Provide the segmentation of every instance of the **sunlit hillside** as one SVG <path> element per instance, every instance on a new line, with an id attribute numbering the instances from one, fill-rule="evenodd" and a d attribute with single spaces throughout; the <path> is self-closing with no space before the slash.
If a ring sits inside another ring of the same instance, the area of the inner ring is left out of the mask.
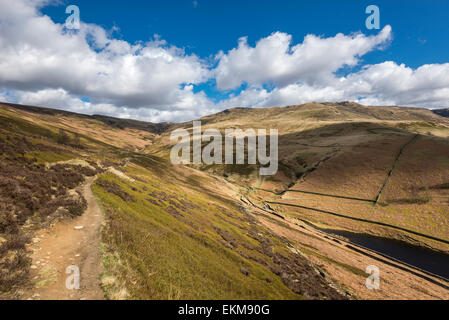
<path id="1" fill-rule="evenodd" d="M 64 258 L 96 273 L 90 281 L 102 288 L 99 294 L 110 299 L 373 299 L 448 298 L 448 282 L 442 277 L 408 266 L 365 248 L 357 247 L 347 239 L 322 231 L 328 229 L 380 236 L 449 253 L 449 161 L 449 120 L 424 109 L 389 107 L 367 107 L 351 103 L 313 103 L 305 105 L 262 109 L 232 109 L 199 119 L 204 128 L 279 129 L 279 172 L 271 177 L 260 177 L 257 165 L 172 165 L 169 159 L 171 131 L 178 128 L 192 129 L 192 122 L 156 124 L 98 116 L 87 116 L 50 109 L 5 104 L 0 106 L 1 183 L 0 258 L 0 287 L 2 297 L 28 299 L 38 294 L 43 298 L 51 296 L 63 278 Z M 382 269 L 385 282 L 382 292 L 365 289 L 366 267 L 374 263 Z M 61 230 L 68 230 L 81 240 L 74 251 L 66 251 L 56 243 L 65 239 Z M 100 269 L 90 269 L 89 250 L 98 250 Z"/>

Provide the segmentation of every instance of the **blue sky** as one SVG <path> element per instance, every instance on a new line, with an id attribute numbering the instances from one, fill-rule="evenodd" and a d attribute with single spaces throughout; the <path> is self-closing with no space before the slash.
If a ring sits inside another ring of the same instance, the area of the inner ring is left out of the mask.
<path id="1" fill-rule="evenodd" d="M 392 104 L 432 108 L 449 106 L 449 1 L 437 0 L 382 1 L 342 0 L 293 1 L 289 0 L 268 1 L 156 0 L 152 1 L 22 0 L 13 1 L 0 0 L 0 50 L 0 59 L 9 63 L 0 64 L 0 100 L 42 105 L 86 113 L 97 113 L 155 121 L 177 121 L 186 120 L 230 107 L 264 107 L 318 101 L 350 100 L 365 104 L 378 105 Z M 82 25 L 80 31 L 71 33 L 63 28 L 67 15 L 64 9 L 69 5 L 79 6 Z M 367 6 L 375 4 L 380 8 L 380 30 L 368 30 L 365 25 Z M 12 52 L 19 52 L 24 55 L 19 59 Z"/>
<path id="2" fill-rule="evenodd" d="M 82 21 L 100 25 L 109 30 L 115 26 L 119 28 L 118 36 L 130 42 L 149 40 L 156 33 L 168 42 L 205 58 L 222 50 L 226 51 L 234 48 L 239 37 L 248 36 L 250 45 L 276 31 L 292 34 L 294 43 L 300 42 L 308 33 L 328 37 L 340 32 L 346 34 L 359 31 L 372 35 L 378 30 L 367 30 L 365 26 L 366 17 L 365 8 L 373 3 L 379 7 L 381 15 L 381 27 L 388 24 L 393 27 L 394 41 L 388 50 L 372 53 L 363 58 L 368 63 L 376 63 L 388 59 L 404 63 L 412 67 L 417 67 L 423 64 L 447 62 L 449 51 L 449 0 L 389 0 L 385 1 L 343 0 L 339 1 L 329 0 L 302 1 L 298 0 L 229 0 L 225 1 L 205 0 L 198 0 L 196 7 L 192 0 L 159 0 L 147 1 L 135 0 L 119 1 L 115 0 L 77 1 L 69 0 L 58 6 L 49 6 L 42 11 L 48 14 L 57 22 L 63 23 L 67 16 L 64 11 L 65 5 L 74 4 L 80 7 Z"/>

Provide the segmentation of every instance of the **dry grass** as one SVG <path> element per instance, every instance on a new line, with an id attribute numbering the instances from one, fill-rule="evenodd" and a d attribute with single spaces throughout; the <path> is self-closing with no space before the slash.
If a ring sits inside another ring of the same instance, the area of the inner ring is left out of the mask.
<path id="1" fill-rule="evenodd" d="M 150 170 L 133 165 L 125 167 L 127 174 L 140 178 L 132 184 L 107 173 L 101 178 L 113 182 L 136 199 L 136 202 L 128 202 L 108 192 L 99 185 L 94 187 L 94 191 L 103 204 L 108 220 L 103 236 L 107 245 L 118 253 L 121 261 L 129 268 L 127 274 L 110 272 L 117 279 L 121 278 L 131 298 L 144 299 L 297 299 L 303 296 L 312 298 L 339 297 L 337 293 L 318 284 L 325 279 L 315 278 L 313 268 L 306 260 L 294 258 L 283 240 L 261 228 L 249 215 L 240 209 L 233 201 L 200 191 L 202 183 L 212 183 L 211 179 L 196 175 L 191 171 L 188 180 L 174 174 L 169 174 L 174 183 L 167 183 L 170 179 L 161 180 Z M 309 273 L 313 280 L 298 284 L 294 279 L 304 273 Z M 184 185 L 188 181 L 190 185 L 189 192 L 184 191 Z M 283 270 L 286 265 L 290 265 L 288 269 Z"/>
<path id="2" fill-rule="evenodd" d="M 107 220 L 103 233 L 103 260 L 106 270 L 102 277 L 103 287 L 110 299 L 267 299 L 336 298 L 342 297 L 327 284 L 334 276 L 352 292 L 361 292 L 361 286 L 350 283 L 361 279 L 363 267 L 355 263 L 361 259 L 342 249 L 334 250 L 313 237 L 299 238 L 300 232 L 288 232 L 257 220 L 238 204 L 239 195 L 253 185 L 278 192 L 290 187 L 314 192 L 374 199 L 401 145 L 415 132 L 444 137 L 449 136 L 449 121 L 436 116 L 427 110 L 390 107 L 371 108 L 350 103 L 310 104 L 285 108 L 235 109 L 202 118 L 204 128 L 279 129 L 280 170 L 276 176 L 262 179 L 252 166 L 214 166 L 201 168 L 216 178 L 190 168 L 172 166 L 166 161 L 170 148 L 168 127 L 191 127 L 191 123 L 172 125 L 156 125 L 77 115 L 54 111 L 39 112 L 8 107 L 0 107 L 0 135 L 1 179 L 8 187 L 3 190 L 0 211 L 0 249 L 1 287 L 10 290 L 16 285 L 26 283 L 29 261 L 23 249 L 28 239 L 22 229 L 26 219 L 50 216 L 58 207 L 67 205 L 66 192 L 80 183 L 83 175 L 99 170 L 100 166 L 113 168 L 101 176 L 93 190 L 104 208 Z M 446 239 L 449 232 L 448 205 L 449 151 L 447 139 L 423 136 L 404 152 L 385 190 L 380 206 L 375 207 L 368 203 L 295 193 L 286 193 L 281 200 L 371 220 L 388 223 Z M 380 235 L 428 245 L 449 252 L 447 247 L 419 237 L 411 237 L 400 232 L 309 211 L 278 208 L 284 215 L 306 219 L 321 225 Z M 59 129 L 63 129 L 72 140 L 79 136 L 79 146 L 57 144 Z M 417 291 L 398 284 L 401 289 L 393 292 L 391 298 L 418 297 Z M 250 193 L 250 198 L 259 204 L 264 200 L 281 198 L 271 193 L 259 191 Z M 331 276 L 321 276 L 317 264 L 323 266 Z M 72 214 L 82 213 L 82 207 L 74 204 Z M 437 289 L 431 288 L 426 296 L 438 295 Z M 423 291 L 423 284 L 414 280 L 413 285 Z M 380 298 L 375 295 L 365 294 L 363 298 Z M 295 249 L 290 246 L 292 239 L 296 241 Z"/>

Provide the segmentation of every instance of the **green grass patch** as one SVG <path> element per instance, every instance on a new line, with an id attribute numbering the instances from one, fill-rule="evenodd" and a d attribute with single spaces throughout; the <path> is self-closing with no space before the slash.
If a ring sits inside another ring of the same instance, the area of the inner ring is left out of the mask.
<path id="1" fill-rule="evenodd" d="M 126 286 L 131 298 L 140 299 L 297 299 L 302 297 L 293 292 L 275 275 L 265 266 L 255 260 L 264 261 L 265 257 L 252 248 L 260 245 L 258 241 L 248 236 L 251 227 L 250 223 L 246 222 L 242 213 L 216 199 L 211 199 L 209 195 L 196 192 L 184 194 L 177 184 L 164 183 L 155 175 L 149 171 L 135 166 L 127 166 L 126 171 L 144 181 L 137 181 L 131 184 L 110 174 L 103 174 L 101 178 L 116 183 L 124 191 L 132 195 L 137 201 L 126 202 L 97 185 L 92 186 L 93 191 L 104 207 L 108 220 L 103 236 L 105 244 L 117 251 L 120 258 L 132 271 L 135 283 L 126 282 Z M 223 230 L 238 244 L 238 250 L 226 247 L 223 238 L 217 233 L 216 228 Z M 272 238 L 273 249 L 285 254 L 286 250 L 278 239 Z M 169 209 L 177 206 L 186 206 L 185 210 L 177 209 L 184 217 L 168 214 Z M 241 269 L 249 271 L 249 275 L 245 275 Z M 148 197 L 158 204 L 147 201 Z M 254 257 L 252 259 L 245 258 L 241 255 Z"/>
<path id="2" fill-rule="evenodd" d="M 63 161 L 65 161 L 77 158 L 77 156 L 73 154 L 65 152 L 61 152 L 57 153 L 52 151 L 34 151 L 29 153 L 28 153 L 24 156 L 27 158 L 35 158 L 37 159 L 37 163 L 53 163 Z"/>

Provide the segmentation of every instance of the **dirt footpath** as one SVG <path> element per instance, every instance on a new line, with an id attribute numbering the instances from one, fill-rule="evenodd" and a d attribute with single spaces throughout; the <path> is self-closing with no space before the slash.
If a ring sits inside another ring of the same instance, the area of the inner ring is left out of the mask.
<path id="1" fill-rule="evenodd" d="M 100 238 L 100 229 L 103 219 L 103 215 L 90 188 L 94 178 L 87 178 L 82 188 L 82 192 L 87 202 L 88 206 L 83 215 L 72 220 L 68 219 L 61 221 L 50 227 L 39 231 L 28 248 L 32 253 L 31 278 L 35 288 L 29 290 L 23 295 L 23 299 L 44 300 L 95 300 L 104 299 L 104 294 L 100 286 L 99 276 L 102 270 L 102 264 L 99 250 Z M 76 289 L 76 281 L 77 268 L 79 268 L 79 289 Z M 69 286 L 73 289 L 68 289 L 66 283 L 69 277 Z"/>

